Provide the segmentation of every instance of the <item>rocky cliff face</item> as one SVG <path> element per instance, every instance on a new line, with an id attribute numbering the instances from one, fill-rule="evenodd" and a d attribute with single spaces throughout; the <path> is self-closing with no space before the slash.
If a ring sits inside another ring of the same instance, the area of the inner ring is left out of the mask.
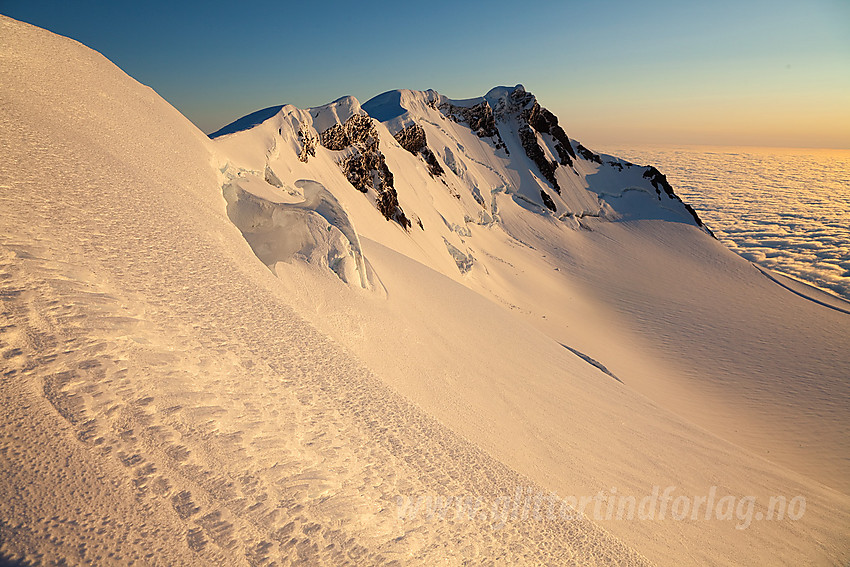
<path id="1" fill-rule="evenodd" d="M 669 198 L 679 201 L 683 203 L 685 209 L 690 213 L 697 225 L 703 228 L 713 236 L 714 235 L 704 224 L 695 210 L 688 204 L 683 202 L 680 197 L 676 195 L 666 176 L 653 166 L 647 166 L 643 175 L 644 179 L 648 179 L 660 197 L 662 188 Z"/>
<path id="2" fill-rule="evenodd" d="M 385 158 L 379 147 L 379 138 L 371 118 L 361 114 L 353 114 L 342 124 L 335 124 L 319 134 L 321 143 L 327 149 L 338 151 L 350 149 L 350 153 L 339 163 L 341 170 L 353 187 L 365 194 L 373 188 L 376 194 L 376 206 L 387 220 L 393 220 L 406 229 L 410 227 L 411 223 L 399 205 L 397 193 L 393 183 L 393 175 L 386 164 Z"/>
<path id="3" fill-rule="evenodd" d="M 367 116 L 359 114 L 353 114 L 342 124 L 335 124 L 319 134 L 320 136 L 322 145 L 331 150 L 342 150 L 347 148 L 356 144 L 360 147 L 374 147 L 376 150 L 378 144 L 377 133 L 374 128 L 371 118 Z"/>
<path id="4" fill-rule="evenodd" d="M 298 132 L 298 138 L 302 145 L 301 150 L 298 157 L 299 161 L 306 163 L 310 157 L 315 157 L 315 150 L 317 141 L 311 132 L 311 129 L 302 124 L 302 125 Z"/>
<path id="5" fill-rule="evenodd" d="M 527 117 L 529 125 L 541 134 L 545 133 L 551 135 L 556 142 L 555 147 L 558 154 L 561 165 L 568 166 L 573 166 L 572 158 L 576 156 L 566 133 L 558 123 L 557 117 L 548 110 L 540 106 L 535 99 L 535 101 Z"/>
<path id="6" fill-rule="evenodd" d="M 415 155 L 419 155 L 426 163 L 429 172 L 433 177 L 443 175 L 444 171 L 433 152 L 428 146 L 424 129 L 419 124 L 412 124 L 396 133 L 394 137 L 405 150 Z"/>
<path id="7" fill-rule="evenodd" d="M 585 147 L 581 144 L 578 144 L 577 147 L 578 154 L 582 156 L 585 160 L 597 163 L 602 165 L 602 161 L 601 157 Z"/>
<path id="8" fill-rule="evenodd" d="M 554 170 L 559 166 L 558 162 L 548 160 L 537 138 L 537 132 L 551 134 L 553 126 L 557 127 L 557 119 L 549 112 L 544 113 L 533 95 L 525 90 L 522 86 L 517 86 L 504 97 L 500 99 L 496 112 L 496 117 L 503 121 L 516 121 L 518 128 L 517 132 L 522 146 L 527 156 L 535 163 L 541 174 L 556 192 L 561 193 L 561 189 Z M 572 165 L 570 154 L 574 157 L 566 133 L 558 127 L 559 131 L 558 135 L 567 143 L 565 147 L 559 139 L 557 152 L 561 161 L 565 165 Z M 543 202 L 550 208 L 549 203 Z"/>
<path id="9" fill-rule="evenodd" d="M 454 105 L 448 102 L 444 102 L 439 105 L 439 110 L 450 119 L 467 125 L 479 138 L 489 138 L 494 146 L 496 150 L 502 149 L 508 154 L 507 148 L 501 137 L 495 122 L 494 112 L 487 101 L 483 101 L 479 103 L 468 107 Z"/>
<path id="10" fill-rule="evenodd" d="M 540 194 L 545 206 L 553 212 L 558 212 L 555 204 L 551 197 L 544 190 L 540 190 Z"/>
<path id="11" fill-rule="evenodd" d="M 561 193 L 560 185 L 555 175 L 555 171 L 558 165 L 557 162 L 553 162 L 548 160 L 538 142 L 534 131 L 528 124 L 524 124 L 519 127 L 518 133 L 522 146 L 526 154 L 537 166 L 541 174 L 549 183 L 557 193 Z"/>

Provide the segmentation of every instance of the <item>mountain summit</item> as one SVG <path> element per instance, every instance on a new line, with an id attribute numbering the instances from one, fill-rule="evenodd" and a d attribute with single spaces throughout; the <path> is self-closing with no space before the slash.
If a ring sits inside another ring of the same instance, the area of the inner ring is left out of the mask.
<path id="1" fill-rule="evenodd" d="M 410 238 L 453 258 L 460 273 L 467 273 L 479 260 L 468 226 L 498 224 L 510 232 L 505 216 L 515 219 L 534 214 L 573 230 L 592 230 L 597 223 L 658 219 L 693 225 L 710 234 L 694 210 L 678 198 L 664 176 L 653 167 L 636 165 L 609 155 L 596 154 L 568 136 L 555 115 L 540 105 L 535 96 L 519 86 L 494 88 L 482 97 L 454 101 L 434 91 L 394 90 L 378 95 L 362 105 L 350 95 L 320 107 L 301 110 L 286 104 L 255 112 L 210 135 L 235 158 L 227 171 L 231 210 L 242 209 L 242 203 L 262 197 L 249 188 L 265 183 L 267 192 L 276 189 L 297 195 L 299 178 L 311 178 L 342 203 L 353 201 L 354 189 L 385 218 L 408 232 Z M 274 248 L 268 239 L 256 235 L 257 219 L 252 216 L 249 241 L 259 247 Z M 279 227 L 270 233 L 271 240 L 280 240 Z M 274 206 L 282 210 L 289 206 L 280 202 Z"/>

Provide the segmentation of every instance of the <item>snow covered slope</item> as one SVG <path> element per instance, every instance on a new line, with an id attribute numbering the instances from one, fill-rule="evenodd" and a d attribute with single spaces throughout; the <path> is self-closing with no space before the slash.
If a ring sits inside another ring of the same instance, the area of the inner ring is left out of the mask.
<path id="1" fill-rule="evenodd" d="M 0 558 L 47 564 L 405 564 L 830 564 L 849 560 L 850 502 L 844 480 L 848 316 L 781 288 L 715 242 L 651 171 L 565 144 L 550 117 L 520 89 L 495 89 L 482 99 L 451 101 L 436 94 L 399 91 L 362 105 L 350 97 L 307 111 L 284 105 L 210 140 L 154 93 L 84 46 L 4 17 L 0 21 L 0 296 L 3 311 L 0 383 Z M 622 519 L 572 512 L 570 496 L 650 495 L 655 486 L 676 488 L 676 495 L 754 498 L 753 513 L 764 513 L 770 496 L 805 496 L 805 513 L 797 520 L 747 522 L 741 517 Z M 557 513 L 541 513 L 540 497 L 559 504 Z"/>
<path id="2" fill-rule="evenodd" d="M 844 409 L 850 396 L 846 317 L 825 312 L 776 288 L 752 266 L 713 241 L 694 210 L 678 198 L 664 176 L 656 169 L 597 154 L 569 138 L 554 116 L 520 85 L 494 88 L 483 97 L 453 101 L 433 91 L 389 91 L 359 106 L 351 97 L 305 112 L 286 106 L 260 126 L 215 138 L 231 160 L 231 169 L 268 172 L 289 188 L 305 179 L 320 180 L 343 204 L 361 235 L 405 255 L 529 317 L 531 323 L 562 344 L 575 345 L 629 377 L 631 387 L 734 442 L 842 490 L 850 490 L 846 469 L 850 443 Z M 349 173 L 348 156 L 320 141 L 355 115 L 361 124 L 364 111 L 374 119 L 372 137 L 381 164 L 374 191 L 381 191 L 383 179 L 394 180 L 393 201 L 414 224 L 381 222 L 378 194 L 359 195 Z M 819 410 L 796 409 L 792 401 L 802 391 L 814 397 Z M 601 312 L 616 311 L 617 322 L 591 331 Z M 794 317 L 781 324 L 770 319 L 778 307 Z M 632 341 L 652 343 L 636 350 L 644 359 L 634 364 Z M 612 327 L 632 337 L 611 341 Z M 761 335 L 772 337 L 762 346 L 748 344 Z M 629 272 L 610 270 L 635 260 Z M 817 440 L 807 438 L 811 427 L 820 432 Z M 754 422 L 741 431 L 740 419 Z M 775 357 L 774 346 L 789 356 Z M 331 116 L 317 124 L 314 116 Z M 344 101 L 345 112 L 333 111 Z"/>

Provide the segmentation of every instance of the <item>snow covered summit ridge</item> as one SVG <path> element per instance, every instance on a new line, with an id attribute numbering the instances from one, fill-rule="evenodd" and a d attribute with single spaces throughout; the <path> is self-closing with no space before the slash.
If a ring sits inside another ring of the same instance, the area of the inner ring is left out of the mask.
<path id="1" fill-rule="evenodd" d="M 395 90 L 382 93 L 363 104 L 348 95 L 326 105 L 302 110 L 290 105 L 275 106 L 247 115 L 210 136 L 229 158 L 229 176 L 254 176 L 270 186 L 259 193 L 281 190 L 298 195 L 301 181 L 311 181 L 327 189 L 339 203 L 339 211 L 350 217 L 343 225 L 356 226 L 360 232 L 382 225 L 380 217 L 390 221 L 431 258 L 452 259 L 448 271 L 470 272 L 480 255 L 470 236 L 470 225 L 497 225 L 519 240 L 531 215 L 546 217 L 565 230 L 591 230 L 600 222 L 656 220 L 694 225 L 710 235 L 693 209 L 681 201 L 663 175 L 653 167 L 639 166 L 614 157 L 595 153 L 569 137 L 556 116 L 521 85 L 495 87 L 481 97 L 455 100 L 433 91 Z M 375 237 L 383 243 L 400 238 L 393 232 Z"/>
<path id="2" fill-rule="evenodd" d="M 322 135 L 338 124 L 341 128 L 354 115 L 365 115 L 382 124 L 403 147 L 424 161 L 432 177 L 441 177 L 444 185 L 461 194 L 471 193 L 480 206 L 487 191 L 502 190 L 527 204 L 535 205 L 543 213 L 546 209 L 562 220 L 588 216 L 602 217 L 611 220 L 656 217 L 703 226 L 695 211 L 681 202 L 663 175 L 654 168 L 638 166 L 611 156 L 596 154 L 568 136 L 555 115 L 540 105 L 535 96 L 520 84 L 513 87 L 497 86 L 481 97 L 457 100 L 448 98 L 434 91 L 393 90 L 377 95 L 361 106 L 354 97 L 346 96 L 326 105 L 308 109 L 309 118 L 300 121 L 296 130 L 303 139 L 322 140 Z M 292 115 L 295 107 L 280 105 L 254 112 L 222 128 L 209 136 L 215 139 L 252 130 L 268 121 Z M 354 172 L 352 184 L 362 191 L 366 185 L 375 186 L 362 180 L 372 171 L 379 172 L 376 193 L 382 193 L 380 185 L 391 185 L 388 175 L 376 162 L 376 167 Z M 636 191 L 655 198 L 655 206 L 626 193 Z M 341 151 L 345 141 L 340 139 L 335 143 L 321 145 L 332 151 Z M 404 222 L 392 206 L 385 206 L 390 218 Z M 475 163 L 473 170 L 490 169 L 468 176 L 470 162 Z M 493 175 L 497 177 L 488 183 L 475 183 Z M 477 139 L 466 140 L 469 130 Z M 334 138 L 333 130 L 325 139 Z"/>

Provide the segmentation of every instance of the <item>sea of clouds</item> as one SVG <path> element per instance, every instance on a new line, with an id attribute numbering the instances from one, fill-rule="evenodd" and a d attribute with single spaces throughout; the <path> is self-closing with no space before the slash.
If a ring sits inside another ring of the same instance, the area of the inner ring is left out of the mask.
<path id="1" fill-rule="evenodd" d="M 678 195 L 697 209 L 702 219 L 723 243 L 742 256 L 767 268 L 784 273 L 850 300 L 850 150 L 704 147 L 667 147 L 647 146 L 607 148 L 601 150 L 641 165 L 654 165 L 667 176 Z"/>

